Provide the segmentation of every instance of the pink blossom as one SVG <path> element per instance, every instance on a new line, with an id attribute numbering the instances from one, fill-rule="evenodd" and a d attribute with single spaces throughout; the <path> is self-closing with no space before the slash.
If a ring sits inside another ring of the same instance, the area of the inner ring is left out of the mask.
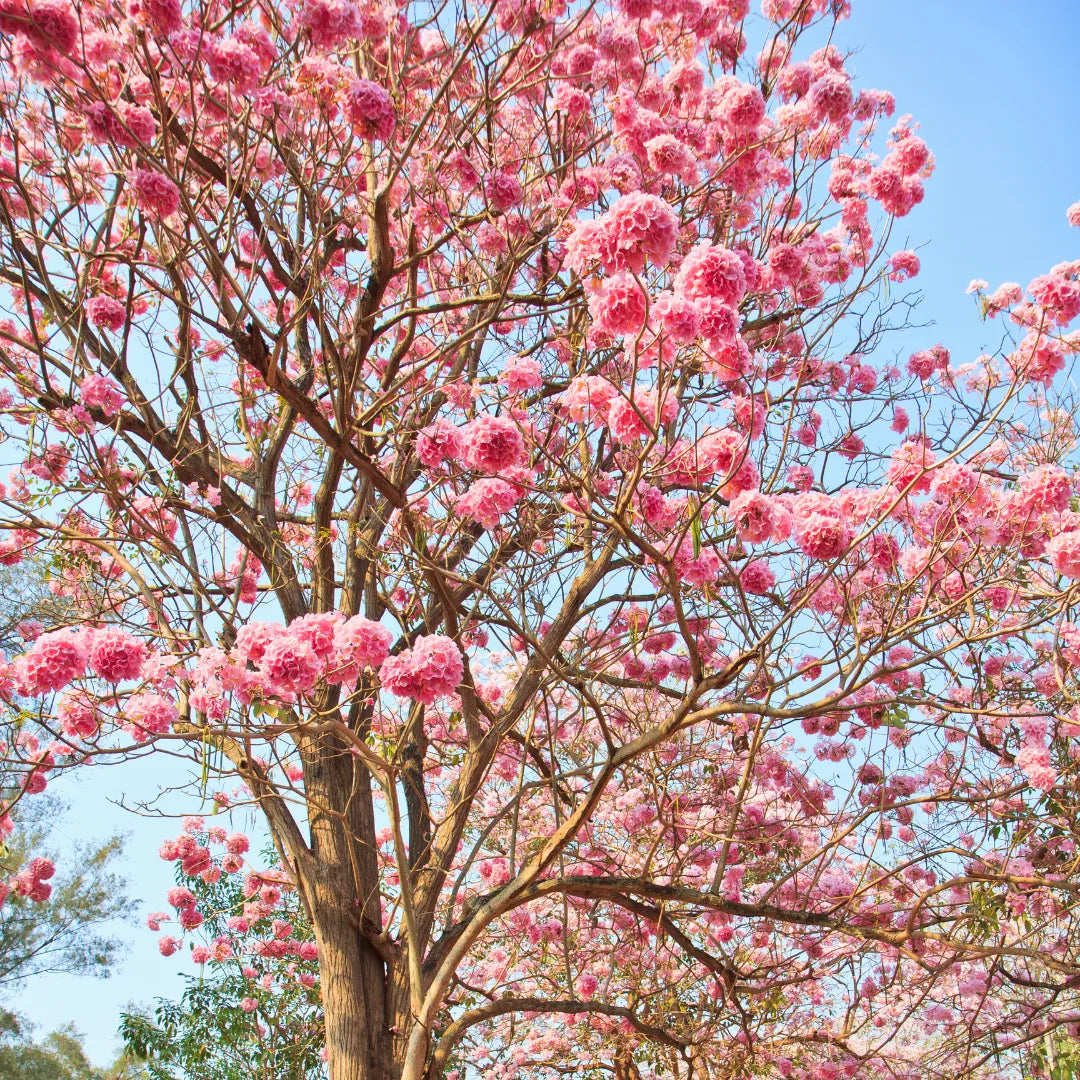
<path id="1" fill-rule="evenodd" d="M 245 853 L 249 850 L 250 844 L 248 837 L 244 834 L 239 832 L 234 832 L 227 835 L 225 842 L 225 846 L 228 852 L 234 855 L 241 855 Z"/>
<path id="2" fill-rule="evenodd" d="M 1044 791 L 1051 791 L 1057 782 L 1057 773 L 1052 765 L 1049 752 L 1045 745 L 1027 745 L 1020 748 L 1016 756 L 1016 764 L 1023 772 L 1033 786 Z"/>
<path id="3" fill-rule="evenodd" d="M 146 655 L 146 645 L 124 630 L 107 628 L 90 631 L 89 638 L 88 657 L 90 667 L 95 674 L 109 682 L 115 683 L 138 678 Z"/>
<path id="4" fill-rule="evenodd" d="M 428 467 L 438 467 L 444 460 L 460 458 L 463 454 L 464 442 L 459 428 L 448 420 L 439 418 L 432 424 L 424 428 L 418 433 L 416 445 L 417 456 L 421 463 Z"/>
<path id="5" fill-rule="evenodd" d="M 134 189 L 138 206 L 143 210 L 160 218 L 167 218 L 176 212 L 180 205 L 180 192 L 175 183 L 162 173 L 153 170 L 134 168 L 130 174 L 129 179 Z"/>
<path id="6" fill-rule="evenodd" d="M 775 518 L 776 502 L 760 491 L 744 491 L 733 499 L 728 509 L 729 518 L 735 524 L 737 538 L 748 543 L 761 543 L 766 541 L 772 536 L 776 522 Z"/>
<path id="7" fill-rule="evenodd" d="M 501 212 L 519 205 L 522 201 L 524 192 L 521 183 L 513 173 L 505 170 L 498 170 L 488 175 L 484 182 L 484 190 L 489 203 L 494 210 Z"/>
<path id="8" fill-rule="evenodd" d="M 581 422 L 599 416 L 605 416 L 616 393 L 614 386 L 601 376 L 578 376 L 572 380 L 569 386 L 557 400 L 566 411 L 573 422 Z"/>
<path id="9" fill-rule="evenodd" d="M 598 284 L 588 297 L 589 312 L 598 331 L 616 336 L 639 333 L 645 322 L 647 307 L 647 299 L 643 290 L 634 277 L 624 272 L 620 272 Z"/>
<path id="10" fill-rule="evenodd" d="M 894 253 L 889 260 L 890 269 L 888 275 L 890 281 L 901 282 L 917 275 L 921 267 L 920 259 L 914 251 L 905 250 Z"/>
<path id="11" fill-rule="evenodd" d="M 506 417 L 483 414 L 470 421 L 462 430 L 465 462 L 472 468 L 489 473 L 497 473 L 521 463 L 525 454 L 525 446 L 523 436 L 515 423 Z"/>
<path id="12" fill-rule="evenodd" d="M 567 265 L 579 271 L 598 262 L 609 272 L 627 270 L 639 274 L 643 272 L 646 258 L 658 266 L 666 264 L 678 238 L 678 220 L 670 205 L 657 196 L 634 191 L 619 198 L 602 218 L 577 223 L 567 242 Z"/>
<path id="13" fill-rule="evenodd" d="M 540 388 L 543 384 L 543 379 L 540 363 L 534 359 L 526 357 L 515 357 L 508 361 L 501 374 L 499 380 L 511 394 L 518 394 Z"/>
<path id="14" fill-rule="evenodd" d="M 811 105 L 820 118 L 834 122 L 843 122 L 851 111 L 854 99 L 850 79 L 841 71 L 829 71 L 819 76 L 811 85 L 807 95 Z"/>
<path id="15" fill-rule="evenodd" d="M 474 519 L 486 529 L 494 529 L 502 518 L 520 499 L 519 491 L 512 485 L 501 479 L 484 478 L 474 482 L 463 495 L 456 500 L 455 509 L 464 516 Z"/>
<path id="16" fill-rule="evenodd" d="M 675 283 L 676 290 L 693 299 L 713 298 L 730 307 L 737 307 L 746 292 L 746 276 L 743 262 L 737 253 L 724 247 L 703 243 L 695 246 L 687 255 L 679 269 Z"/>
<path id="17" fill-rule="evenodd" d="M 149 734 L 166 734 L 178 720 L 178 711 L 175 703 L 162 695 L 155 693 L 142 693 L 129 699 L 125 706 L 124 713 L 134 726 L 133 734 L 138 741 L 144 741 Z"/>
<path id="18" fill-rule="evenodd" d="M 363 25 L 358 6 L 350 0 L 305 0 L 300 17 L 300 24 L 309 32 L 312 44 L 318 48 L 334 49 L 351 41 L 364 37 Z"/>
<path id="19" fill-rule="evenodd" d="M 163 38 L 182 27 L 181 0 L 135 0 L 127 6 L 129 14 Z"/>
<path id="20" fill-rule="evenodd" d="M 749 562 L 743 567 L 739 575 L 739 583 L 744 592 L 753 595 L 762 595 L 771 591 L 775 585 L 776 581 L 775 575 L 765 560 L 757 559 Z"/>
<path id="21" fill-rule="evenodd" d="M 327 681 L 355 683 L 364 668 L 378 669 L 387 657 L 392 641 L 392 632 L 378 622 L 356 615 L 338 625 L 335 631 L 335 652 L 328 666 Z"/>
<path id="22" fill-rule="evenodd" d="M 894 450 L 888 476 L 890 483 L 909 494 L 915 494 L 928 491 L 932 480 L 931 472 L 936 459 L 926 442 L 919 437 L 904 442 Z"/>
<path id="23" fill-rule="evenodd" d="M 60 630 L 39 635 L 29 652 L 23 657 L 20 665 L 22 678 L 28 694 L 37 695 L 61 689 L 69 683 L 84 674 L 87 661 L 87 655 L 82 636 L 69 630 Z"/>
<path id="24" fill-rule="evenodd" d="M 1059 573 L 1072 578 L 1080 578 L 1080 530 L 1071 530 L 1052 537 L 1046 545 L 1046 554 L 1055 570 Z"/>
<path id="25" fill-rule="evenodd" d="M 452 639 L 442 635 L 426 635 L 418 637 L 412 647 L 386 660 L 380 670 L 380 677 L 384 688 L 396 696 L 412 698 L 425 704 L 430 704 L 437 698 L 452 693 L 462 680 L 464 669 L 462 654 Z"/>
<path id="26" fill-rule="evenodd" d="M 182 947 L 182 942 L 176 938 L 171 936 L 165 935 L 160 938 L 158 942 L 158 947 L 160 954 L 164 957 L 168 957 L 176 953 Z"/>
<path id="27" fill-rule="evenodd" d="M 101 295 L 89 299 L 85 306 L 88 321 L 95 327 L 104 328 L 114 332 L 121 330 L 127 321 L 127 309 L 121 301 L 109 296 Z"/>
<path id="28" fill-rule="evenodd" d="M 658 420 L 661 425 L 671 422 L 677 413 L 678 402 L 670 395 L 665 398 L 658 418 L 656 393 L 650 391 L 638 393 L 633 401 L 621 396 L 613 400 L 608 413 L 608 422 L 613 438 L 619 443 L 628 444 L 636 441 L 643 436 L 653 434 Z"/>
<path id="29" fill-rule="evenodd" d="M 312 689 L 322 670 L 322 666 L 311 646 L 299 640 L 290 633 L 276 637 L 268 643 L 259 661 L 259 668 L 279 692 L 294 693 L 306 693 Z"/>
<path id="30" fill-rule="evenodd" d="M 809 557 L 816 560 L 829 561 L 836 559 L 847 551 L 854 536 L 854 530 L 848 522 L 826 513 L 811 512 L 796 524 L 796 537 L 804 553 Z"/>
<path id="31" fill-rule="evenodd" d="M 388 141 L 395 127 L 395 117 L 390 96 L 386 89 L 376 83 L 366 79 L 358 79 L 353 81 L 347 93 L 344 108 L 345 116 L 360 135 L 369 139 L 384 142 Z"/>
<path id="32" fill-rule="evenodd" d="M 263 72 L 263 64 L 257 52 L 249 45 L 235 37 L 212 43 L 205 53 L 211 78 L 216 82 L 233 84 L 239 92 L 250 93 L 257 86 Z"/>
<path id="33" fill-rule="evenodd" d="M 1066 213 L 1067 220 L 1070 226 L 1076 227 L 1080 227 L 1080 200 L 1067 208 Z"/>

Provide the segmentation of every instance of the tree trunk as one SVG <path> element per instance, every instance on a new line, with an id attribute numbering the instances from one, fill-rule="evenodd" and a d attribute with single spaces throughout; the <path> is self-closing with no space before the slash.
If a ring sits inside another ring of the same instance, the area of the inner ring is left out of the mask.
<path id="1" fill-rule="evenodd" d="M 382 928 L 371 775 L 335 737 L 324 737 L 305 748 L 305 785 L 308 798 L 311 853 L 306 867 L 305 884 L 311 906 L 319 958 L 330 1080 L 391 1080 L 390 1026 L 387 1010 L 387 972 L 385 962 L 363 931 L 378 933 Z"/>

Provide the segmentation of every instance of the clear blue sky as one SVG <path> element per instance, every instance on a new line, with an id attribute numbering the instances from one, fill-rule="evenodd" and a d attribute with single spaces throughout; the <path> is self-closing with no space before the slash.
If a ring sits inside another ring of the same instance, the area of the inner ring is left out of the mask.
<path id="1" fill-rule="evenodd" d="M 1070 229 L 1063 214 L 1067 205 L 1080 199 L 1080 107 L 1066 74 L 1075 70 L 1076 45 L 1080 40 L 1080 0 L 917 0 L 854 0 L 854 16 L 840 28 L 837 45 L 858 52 L 852 64 L 860 85 L 893 90 L 900 112 L 914 115 L 938 162 L 923 204 L 897 225 L 894 246 L 919 247 L 923 270 L 916 282 L 926 297 L 917 318 L 936 324 L 887 344 L 902 355 L 940 340 L 949 347 L 957 364 L 973 358 L 993 341 L 964 290 L 972 278 L 985 278 L 992 287 L 1007 279 L 1025 283 L 1058 261 L 1080 258 L 1080 229 Z M 44 977 L 23 988 L 13 1005 L 45 1028 L 72 1021 L 85 1032 L 92 1057 L 103 1065 L 117 1049 L 116 1022 L 126 1002 L 179 992 L 180 955 L 165 961 L 157 955 L 154 935 L 138 926 L 119 929 L 130 945 L 126 958 L 111 981 Z M 141 820 L 109 806 L 108 797 L 146 798 L 155 792 L 158 770 L 143 763 L 130 768 L 94 770 L 83 783 L 57 787 L 75 806 L 64 831 L 102 835 L 119 828 L 132 833 L 125 870 L 132 882 L 140 924 L 147 911 L 161 908 L 171 869 L 155 857 L 161 839 L 176 832 L 177 824 Z"/>

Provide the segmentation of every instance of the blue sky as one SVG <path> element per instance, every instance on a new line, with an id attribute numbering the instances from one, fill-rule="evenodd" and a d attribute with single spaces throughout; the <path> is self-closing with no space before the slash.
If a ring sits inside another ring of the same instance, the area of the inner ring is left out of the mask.
<path id="1" fill-rule="evenodd" d="M 952 351 L 954 363 L 965 363 L 993 344 L 994 327 L 981 324 L 965 287 L 972 278 L 985 278 L 992 287 L 1009 279 L 1023 284 L 1061 260 L 1080 257 L 1080 229 L 1070 229 L 1063 214 L 1067 205 L 1080 199 L 1080 111 L 1066 77 L 1075 64 L 1075 47 L 1080 38 L 1080 4 L 1075 0 L 1039 0 L 1025 5 L 995 0 L 854 0 L 854 16 L 839 29 L 837 46 L 857 52 L 852 64 L 859 85 L 893 90 L 900 112 L 913 114 L 938 163 L 923 204 L 895 227 L 893 247 L 918 247 L 923 268 L 916 283 L 924 294 L 917 321 L 935 323 L 885 343 L 900 356 L 941 340 Z M 81 781 L 55 787 L 74 807 L 61 833 L 104 836 L 117 828 L 131 833 L 124 870 L 131 881 L 138 923 L 118 929 L 129 945 L 123 962 L 109 981 L 55 977 L 35 979 L 9 1003 L 46 1030 L 72 1020 L 85 1033 L 92 1057 L 103 1065 L 116 1052 L 118 1015 L 127 1003 L 180 992 L 179 971 L 191 968 L 178 956 L 166 961 L 157 955 L 155 937 L 141 926 L 146 912 L 161 908 L 172 870 L 155 856 L 158 843 L 179 831 L 179 822 L 136 818 L 108 802 L 122 797 L 131 804 L 156 795 L 162 768 L 146 761 L 119 769 L 94 769 Z"/>

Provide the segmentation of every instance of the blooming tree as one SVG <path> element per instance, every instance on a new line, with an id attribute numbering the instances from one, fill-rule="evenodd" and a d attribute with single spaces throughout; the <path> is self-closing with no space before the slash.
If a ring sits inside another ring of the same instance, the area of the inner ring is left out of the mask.
<path id="1" fill-rule="evenodd" d="M 1080 515 L 1075 508 L 1067 369 L 1079 348 L 1080 263 L 1062 263 L 1028 284 L 973 289 L 998 349 L 958 363 L 930 340 L 901 367 L 874 351 L 908 311 L 898 290 L 920 261 L 889 242 L 893 223 L 922 199 L 932 154 L 887 92 L 859 86 L 830 37 L 842 0 L 766 0 L 758 16 L 741 0 L 619 0 L 615 6 L 540 0 L 387 5 L 326 0 L 1 0 L 0 249 L 2 422 L 13 467 L 0 499 L 0 560 L 49 555 L 73 619 L 28 639 L 4 684 L 26 720 L 5 751 L 30 797 L 61 770 L 152 753 L 206 798 L 258 807 L 279 853 L 275 869 L 196 830 L 164 852 L 189 876 L 249 875 L 232 914 L 177 893 L 162 952 L 234 916 L 238 938 L 199 943 L 199 960 L 225 965 L 293 889 L 313 929 L 331 1080 L 537 1075 L 874 1077 L 993 1076 L 1012 1068 L 1032 1039 L 1080 1021 L 1076 769 Z M 294 985 L 301 938 L 261 937 L 260 993 Z"/>

